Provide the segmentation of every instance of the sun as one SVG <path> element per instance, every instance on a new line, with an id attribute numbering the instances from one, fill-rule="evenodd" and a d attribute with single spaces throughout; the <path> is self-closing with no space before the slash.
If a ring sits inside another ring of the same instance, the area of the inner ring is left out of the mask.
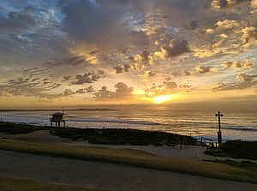
<path id="1" fill-rule="evenodd" d="M 169 102 L 173 100 L 179 96 L 177 95 L 161 95 L 159 96 L 153 97 L 153 103 L 157 104 L 161 104 Z"/>

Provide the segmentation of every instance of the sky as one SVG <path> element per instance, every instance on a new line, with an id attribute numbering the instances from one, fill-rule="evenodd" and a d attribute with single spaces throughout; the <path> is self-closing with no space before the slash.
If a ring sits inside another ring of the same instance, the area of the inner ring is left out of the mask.
<path id="1" fill-rule="evenodd" d="M 160 104 L 169 103 L 206 102 L 214 100 L 240 102 L 257 101 L 257 0 L 0 0 L 0 107 L 29 107 L 60 106 L 96 104 L 127 104 L 150 103 Z"/>

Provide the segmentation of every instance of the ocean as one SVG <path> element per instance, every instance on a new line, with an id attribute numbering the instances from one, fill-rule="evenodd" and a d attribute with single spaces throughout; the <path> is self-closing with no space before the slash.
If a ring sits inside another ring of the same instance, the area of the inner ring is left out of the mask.
<path id="1" fill-rule="evenodd" d="M 209 139 L 216 140 L 218 127 L 215 115 L 218 109 L 213 109 L 215 106 L 208 106 L 208 107 L 195 104 L 191 105 L 180 105 L 121 105 L 123 106 L 115 105 L 109 106 L 105 105 L 99 106 L 90 106 L 65 109 L 65 118 L 69 127 L 88 128 L 116 128 L 139 129 L 155 131 L 161 131 L 193 136 L 197 138 L 205 137 Z M 257 108 L 245 109 L 246 108 L 233 109 L 233 107 L 224 107 L 221 111 L 224 115 L 221 120 L 222 128 L 223 140 L 241 139 L 242 140 L 257 141 Z M 0 110 L 0 116 L 1 120 L 10 122 L 25 123 L 37 125 L 50 125 L 49 117 L 52 113 L 59 110 Z"/>

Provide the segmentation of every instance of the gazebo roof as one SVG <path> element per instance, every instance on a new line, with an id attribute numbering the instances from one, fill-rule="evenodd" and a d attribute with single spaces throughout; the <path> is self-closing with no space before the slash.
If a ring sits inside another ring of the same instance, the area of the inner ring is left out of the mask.
<path id="1" fill-rule="evenodd" d="M 61 112 L 57 112 L 55 113 L 51 114 L 56 116 L 58 115 L 62 115 L 61 116 L 65 114 Z"/>

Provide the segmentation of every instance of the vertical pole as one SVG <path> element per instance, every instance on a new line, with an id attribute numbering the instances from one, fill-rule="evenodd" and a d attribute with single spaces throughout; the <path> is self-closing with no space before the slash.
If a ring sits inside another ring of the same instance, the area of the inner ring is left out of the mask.
<path id="1" fill-rule="evenodd" d="M 222 143 L 222 139 L 221 124 L 221 117 L 223 117 L 223 113 L 222 115 L 219 110 L 218 113 L 217 112 L 216 117 L 218 117 L 218 129 L 219 127 L 218 132 L 218 146 L 220 147 Z"/>

